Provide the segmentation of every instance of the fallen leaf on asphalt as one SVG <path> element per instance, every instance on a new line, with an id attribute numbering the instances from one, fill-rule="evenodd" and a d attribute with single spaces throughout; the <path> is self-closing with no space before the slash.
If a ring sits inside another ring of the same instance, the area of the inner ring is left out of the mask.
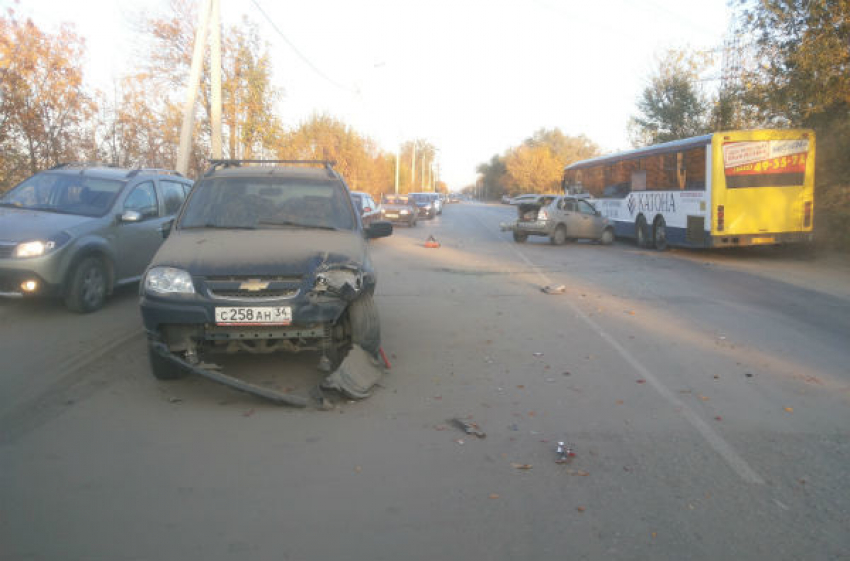
<path id="1" fill-rule="evenodd" d="M 444 431 L 448 429 L 449 427 L 446 425 L 437 425 L 433 428 L 438 431 Z"/>
<path id="2" fill-rule="evenodd" d="M 537 414 L 533 411 L 530 411 L 528 414 L 529 417 L 535 417 L 536 415 Z"/>
<path id="3" fill-rule="evenodd" d="M 700 395 L 699 398 L 704 401 L 708 401 L 710 399 L 706 396 Z"/>
<path id="4" fill-rule="evenodd" d="M 622 400 L 618 400 L 615 402 L 619 405 L 625 404 L 624 403 L 624 401 Z"/>
<path id="5" fill-rule="evenodd" d="M 720 416 L 716 416 L 715 419 L 717 421 L 721 421 L 722 419 L 722 417 Z"/>
<path id="6" fill-rule="evenodd" d="M 523 385 L 517 385 L 516 387 L 519 389 L 523 389 L 526 387 Z"/>
<path id="7" fill-rule="evenodd" d="M 589 476 L 589 473 L 583 470 L 571 470 L 567 473 L 572 476 Z"/>
<path id="8" fill-rule="evenodd" d="M 493 493 L 489 495 L 490 500 L 491 499 L 499 499 L 500 497 L 500 495 Z"/>
<path id="9" fill-rule="evenodd" d="M 255 410 L 254 409 L 250 409 L 250 410 L 242 414 L 243 417 L 248 417 L 252 416 L 255 412 Z"/>
<path id="10" fill-rule="evenodd" d="M 577 511 L 581 513 L 585 512 L 586 508 L 582 506 L 578 506 L 580 507 L 577 507 Z"/>
<path id="11" fill-rule="evenodd" d="M 793 408 L 791 407 L 785 407 L 784 409 L 786 412 L 793 413 Z"/>
<path id="12" fill-rule="evenodd" d="M 524 470 L 528 470 L 532 469 L 533 466 L 531 464 L 527 464 L 511 463 L 511 466 L 516 469 Z"/>
<path id="13" fill-rule="evenodd" d="M 652 538 L 656 538 L 657 537 L 657 533 L 656 532 L 652 532 Z"/>
<path id="14" fill-rule="evenodd" d="M 356 466 L 355 468 L 355 472 L 357 473 L 361 473 L 362 469 L 361 466 Z"/>
<path id="15" fill-rule="evenodd" d="M 638 379 L 636 382 L 639 384 L 643 384 L 647 381 L 643 379 Z"/>

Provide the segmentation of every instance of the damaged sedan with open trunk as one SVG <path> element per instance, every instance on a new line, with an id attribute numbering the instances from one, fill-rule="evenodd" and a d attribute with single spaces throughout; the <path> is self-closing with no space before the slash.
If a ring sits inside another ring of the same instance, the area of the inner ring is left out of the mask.
<path id="1" fill-rule="evenodd" d="M 373 298 L 377 277 L 369 253 L 367 239 L 391 235 L 392 224 L 377 221 L 365 229 L 351 202 L 348 187 L 329 162 L 275 161 L 218 161 L 196 185 L 168 237 L 147 270 L 141 288 L 141 310 L 148 338 L 151 369 L 158 379 L 173 379 L 191 371 L 235 388 L 293 405 L 307 405 L 305 397 L 279 393 L 224 374 L 212 361 L 216 353 L 317 352 L 320 369 L 328 373 L 339 367 L 352 349 L 376 361 L 380 348 L 379 320 Z M 328 379 L 329 386 L 357 396 L 365 395 L 363 382 L 346 388 L 352 377 L 335 372 Z"/>

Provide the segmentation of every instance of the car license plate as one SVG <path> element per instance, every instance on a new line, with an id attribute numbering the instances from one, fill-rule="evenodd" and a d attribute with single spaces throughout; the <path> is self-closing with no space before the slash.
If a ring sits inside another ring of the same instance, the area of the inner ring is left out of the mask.
<path id="1" fill-rule="evenodd" d="M 397 218 L 399 215 L 396 213 L 386 213 L 386 216 L 390 218 Z"/>
<path id="2" fill-rule="evenodd" d="M 290 325 L 292 321 L 292 314 L 291 307 L 287 306 L 276 306 L 272 307 L 215 307 L 216 324 L 223 326 L 246 325 Z"/>

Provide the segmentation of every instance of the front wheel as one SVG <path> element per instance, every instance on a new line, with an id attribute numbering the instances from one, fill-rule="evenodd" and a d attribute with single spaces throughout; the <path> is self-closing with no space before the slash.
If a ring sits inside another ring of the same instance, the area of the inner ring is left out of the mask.
<path id="1" fill-rule="evenodd" d="M 666 223 L 663 217 L 659 217 L 656 221 L 654 229 L 653 241 L 656 250 L 663 251 L 667 249 Z"/>
<path id="2" fill-rule="evenodd" d="M 525 243 L 529 235 L 515 231 L 513 233 L 513 238 L 516 243 Z"/>
<path id="3" fill-rule="evenodd" d="M 370 354 L 375 355 L 378 353 L 381 343 L 380 326 L 378 313 L 372 295 L 367 293 L 363 295 L 349 305 L 348 311 L 351 333 L 351 342 L 360 346 Z"/>
<path id="4" fill-rule="evenodd" d="M 614 233 L 612 229 L 606 228 L 603 232 L 600 240 L 603 245 L 611 245 L 614 240 Z"/>
<path id="5" fill-rule="evenodd" d="M 106 268 L 102 260 L 96 257 L 87 257 L 78 263 L 72 272 L 65 296 L 65 304 L 69 310 L 80 313 L 89 313 L 95 311 L 103 306 L 106 297 L 108 276 Z"/>

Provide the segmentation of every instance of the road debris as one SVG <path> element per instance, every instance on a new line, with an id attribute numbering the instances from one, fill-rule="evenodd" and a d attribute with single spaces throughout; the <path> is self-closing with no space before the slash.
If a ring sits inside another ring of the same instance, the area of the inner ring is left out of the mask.
<path id="1" fill-rule="evenodd" d="M 468 421 L 458 418 L 453 418 L 450 422 L 454 424 L 459 428 L 469 435 L 473 435 L 479 438 L 486 438 L 486 433 L 483 432 L 478 424 L 472 421 Z"/>
<path id="2" fill-rule="evenodd" d="M 542 352 L 534 352 L 533 355 L 534 357 L 539 358 L 544 356 L 544 353 Z"/>
<path id="3" fill-rule="evenodd" d="M 178 397 L 170 397 L 168 400 L 168 402 L 174 404 L 178 404 L 183 402 L 183 399 Z"/>
<path id="4" fill-rule="evenodd" d="M 528 470 L 532 469 L 533 465 L 529 464 L 511 463 L 511 467 L 512 467 L 519 470 Z"/>
<path id="5" fill-rule="evenodd" d="M 644 379 L 638 379 L 636 382 L 636 383 L 641 384 L 645 384 L 646 382 L 646 380 Z"/>
<path id="6" fill-rule="evenodd" d="M 500 495 L 495 493 L 491 493 L 489 496 L 490 499 L 499 499 L 500 497 Z"/>
<path id="7" fill-rule="evenodd" d="M 385 366 L 388 370 L 391 369 L 391 364 L 386 355 L 382 347 L 380 348 L 379 349 L 379 353 L 384 362 Z"/>
<path id="8" fill-rule="evenodd" d="M 519 428 L 517 424 L 512 424 L 508 426 L 508 429 L 515 432 L 519 431 Z"/>
<path id="9" fill-rule="evenodd" d="M 547 294 L 554 295 L 564 294 L 566 290 L 566 285 L 560 285 L 556 286 L 546 285 L 540 289 L 543 293 Z"/>
<path id="10" fill-rule="evenodd" d="M 752 378 L 754 375 L 752 373 L 748 372 L 746 374 L 745 372 L 745 377 L 750 378 Z"/>
<path id="11" fill-rule="evenodd" d="M 358 345 L 354 345 L 338 368 L 322 382 L 321 387 L 327 389 L 337 390 L 349 397 L 355 399 L 363 399 L 370 396 L 370 390 L 380 379 L 383 374 L 380 363 L 375 356 L 371 355 Z"/>
<path id="12" fill-rule="evenodd" d="M 435 239 L 433 235 L 429 235 L 424 244 L 425 249 L 426 248 L 440 248 L 441 246 L 439 242 Z"/>
<path id="13" fill-rule="evenodd" d="M 569 463 L 576 455 L 571 446 L 567 446 L 563 441 L 559 441 L 556 448 L 556 452 L 557 456 L 556 463 L 561 464 Z"/>
<path id="14" fill-rule="evenodd" d="M 581 513 L 585 512 L 586 508 L 583 506 L 578 506 L 577 509 L 577 511 Z"/>
<path id="15" fill-rule="evenodd" d="M 585 477 L 590 475 L 589 472 L 582 470 L 570 470 L 569 469 L 568 474 L 572 476 L 580 476 Z"/>
<path id="16" fill-rule="evenodd" d="M 793 411 L 794 411 L 792 407 L 785 407 L 784 410 L 789 413 L 793 413 Z"/>

